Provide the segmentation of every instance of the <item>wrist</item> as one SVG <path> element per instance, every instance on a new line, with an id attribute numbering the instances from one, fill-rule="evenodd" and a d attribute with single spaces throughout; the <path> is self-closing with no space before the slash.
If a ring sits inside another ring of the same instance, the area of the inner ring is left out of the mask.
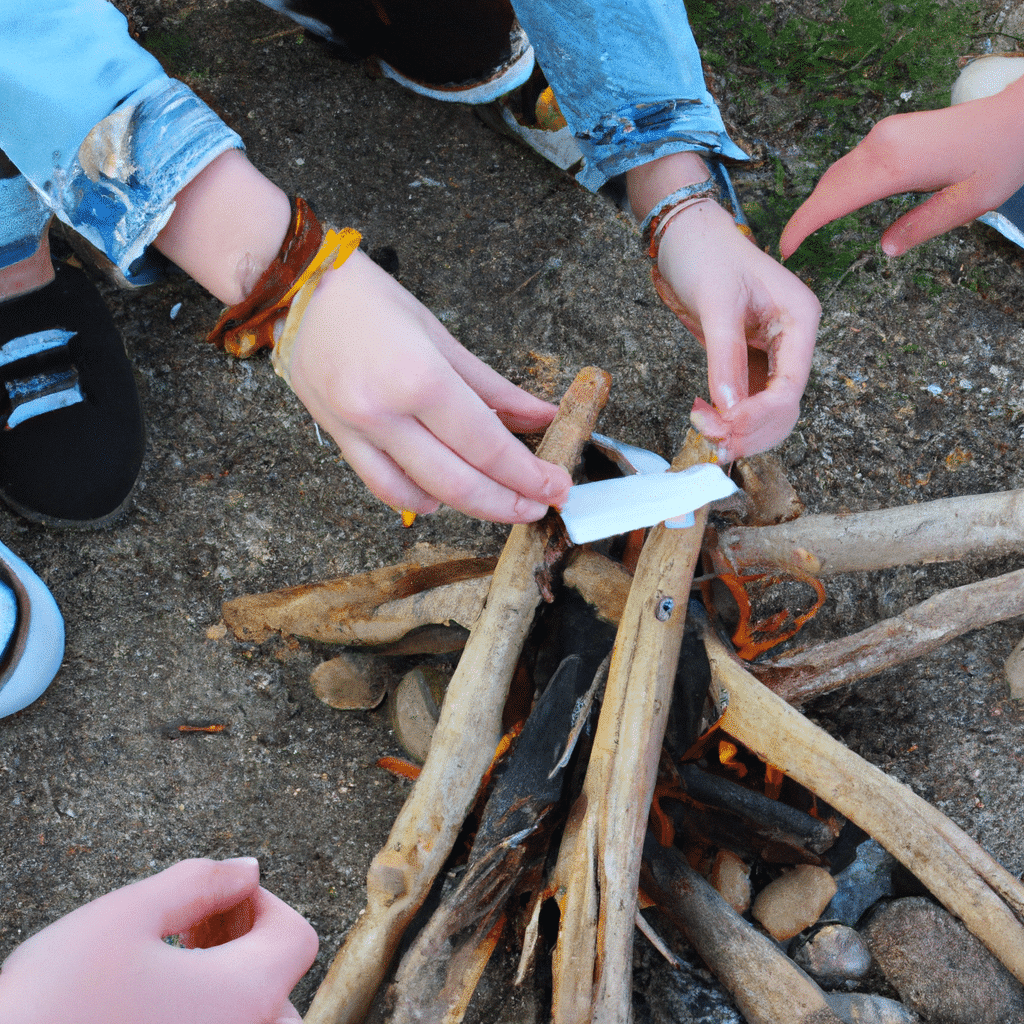
<path id="1" fill-rule="evenodd" d="M 279 252 L 291 219 L 291 209 L 287 195 L 252 166 L 240 150 L 231 150 L 218 157 L 176 195 L 174 212 L 156 240 L 156 247 L 200 284 L 227 305 L 234 305 L 245 299 Z"/>
<path id="2" fill-rule="evenodd" d="M 644 221 L 659 202 L 680 189 L 707 180 L 711 173 L 707 164 L 698 152 L 687 151 L 668 155 L 646 163 L 627 172 L 627 190 L 632 212 L 638 223 Z"/>

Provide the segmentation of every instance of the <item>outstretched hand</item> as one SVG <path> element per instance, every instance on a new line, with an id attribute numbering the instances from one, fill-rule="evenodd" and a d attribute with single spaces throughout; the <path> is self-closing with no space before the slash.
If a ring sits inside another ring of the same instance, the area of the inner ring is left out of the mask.
<path id="1" fill-rule="evenodd" d="M 519 389 L 460 345 L 422 304 L 364 254 L 356 250 L 341 268 L 326 273 L 304 314 L 291 357 L 291 386 L 317 421 L 333 436 L 343 455 L 375 495 L 392 507 L 430 513 L 442 502 L 469 515 L 498 522 L 532 522 L 566 498 L 571 480 L 566 470 L 536 458 L 510 431 L 538 431 L 550 422 L 557 408 Z"/>
<path id="2" fill-rule="evenodd" d="M 886 255 L 894 256 L 998 207 L 1024 184 L 1024 122 L 1019 115 L 1024 106 L 1024 77 L 994 95 L 942 109 L 894 115 L 879 121 L 860 144 L 827 169 L 809 198 L 797 210 L 784 229 L 779 245 L 784 259 L 793 253 L 807 236 L 829 222 L 882 198 L 906 192 L 934 192 L 929 198 L 893 223 L 882 235 L 881 246 Z"/>
<path id="3" fill-rule="evenodd" d="M 290 991 L 312 963 L 318 946 L 315 932 L 296 911 L 259 886 L 259 867 L 253 858 L 224 861 L 188 860 L 97 899 L 62 918 L 25 941 L 5 961 L 0 972 L 0 1024 L 111 1024 L 124 1021 L 133 1024 L 290 1024 L 302 1020 L 288 999 Z M 177 934 L 186 948 L 173 947 L 162 940 Z"/>
<path id="4" fill-rule="evenodd" d="M 657 268 L 670 292 L 659 286 L 662 297 L 707 350 L 709 387 L 714 407 L 699 398 L 690 417 L 696 429 L 718 444 L 720 462 L 755 454 L 777 445 L 789 434 L 799 417 L 800 401 L 809 373 L 821 307 L 812 292 L 798 279 L 744 236 L 724 209 L 709 200 L 684 210 L 670 221 L 661 239 Z M 751 348 L 767 354 L 767 380 L 752 367 Z"/>

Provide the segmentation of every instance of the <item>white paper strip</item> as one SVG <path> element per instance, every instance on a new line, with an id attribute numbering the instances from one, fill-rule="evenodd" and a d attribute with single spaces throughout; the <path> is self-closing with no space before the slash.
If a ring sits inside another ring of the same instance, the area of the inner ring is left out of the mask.
<path id="1" fill-rule="evenodd" d="M 706 504 L 729 496 L 739 488 L 716 464 L 704 463 L 677 473 L 661 473 L 641 474 L 573 486 L 560 513 L 571 541 L 578 545 L 645 527 L 692 512 Z"/>

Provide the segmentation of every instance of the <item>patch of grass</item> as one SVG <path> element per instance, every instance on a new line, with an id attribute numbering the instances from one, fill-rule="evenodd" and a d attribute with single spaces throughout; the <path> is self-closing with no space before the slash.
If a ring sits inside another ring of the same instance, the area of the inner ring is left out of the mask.
<path id="1" fill-rule="evenodd" d="M 976 5 L 925 0 L 843 0 L 834 16 L 814 19 L 780 10 L 780 5 L 739 0 L 691 0 L 686 7 L 703 59 L 733 86 L 749 89 L 752 76 L 760 89 L 779 88 L 799 92 L 803 108 L 823 114 L 833 130 L 859 130 L 864 101 L 896 107 L 905 93 L 912 92 L 913 107 L 926 108 L 948 103 L 948 90 L 955 71 L 955 58 L 967 49 L 977 11 Z"/>
<path id="2" fill-rule="evenodd" d="M 725 82 L 719 101 L 736 109 L 739 122 L 765 139 L 770 153 L 774 145 L 797 145 L 799 160 L 773 160 L 771 194 L 747 213 L 759 243 L 772 246 L 785 222 L 829 164 L 855 145 L 880 118 L 901 110 L 937 108 L 948 103 L 948 90 L 956 74 L 956 56 L 969 51 L 977 15 L 976 4 L 938 0 L 832 0 L 799 8 L 812 14 L 794 12 L 790 6 L 755 0 L 687 0 L 687 10 L 703 60 Z M 860 256 L 877 246 L 879 230 L 863 213 L 827 225 L 806 240 L 786 264 L 815 287 L 842 277 Z"/>
<path id="3" fill-rule="evenodd" d="M 159 60 L 168 74 L 175 75 L 180 73 L 189 63 L 191 44 L 188 36 L 184 32 L 170 31 L 155 31 L 147 34 L 145 40 L 146 49 Z"/>
<path id="4" fill-rule="evenodd" d="M 916 285 L 929 297 L 933 297 L 939 295 L 943 290 L 942 285 L 930 274 L 923 272 L 918 272 L 912 275 L 912 281 Z"/>

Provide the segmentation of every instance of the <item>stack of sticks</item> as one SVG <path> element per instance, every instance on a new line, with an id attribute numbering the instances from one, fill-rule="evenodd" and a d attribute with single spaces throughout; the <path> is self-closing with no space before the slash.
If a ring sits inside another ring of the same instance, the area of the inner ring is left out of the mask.
<path id="1" fill-rule="evenodd" d="M 373 586 L 350 580 L 229 602 L 224 617 L 238 636 L 254 637 L 269 630 L 358 645 L 394 641 L 414 627 L 454 621 L 470 629 L 423 768 L 385 844 L 367 871 L 367 908 L 352 928 L 310 1007 L 305 1024 L 354 1024 L 365 1019 L 412 921 L 435 884 L 476 801 L 502 734 L 502 716 L 514 672 L 539 604 L 555 585 L 574 587 L 617 628 L 583 784 L 570 810 L 544 894 L 556 900 L 561 920 L 553 956 L 553 1021 L 620 1024 L 631 1019 L 632 953 L 639 883 L 682 930 L 752 1023 L 837 1021 L 821 991 L 732 909 L 684 861 L 643 850 L 694 574 L 702 556 L 717 571 L 770 572 L 789 569 L 805 577 L 1024 550 L 1024 491 L 846 516 L 809 516 L 778 524 L 709 529 L 705 507 L 689 529 L 650 530 L 632 574 L 587 549 L 572 549 L 552 522 L 513 527 L 493 573 L 479 564 L 466 580 L 425 571 L 444 585 L 412 594 L 407 580 L 425 569 L 408 565 L 378 571 Z M 927 651 L 967 630 L 1024 613 L 1024 570 L 939 595 L 856 636 L 781 657 L 751 671 L 707 620 L 699 628 L 723 711 L 720 728 L 868 833 L 916 875 L 943 905 L 968 927 L 1024 983 L 1024 886 L 935 808 L 808 721 L 793 705 Z M 488 953 L 498 939 L 500 913 L 477 919 L 474 941 L 450 956 L 425 1005 L 421 994 L 401 991 L 425 977 L 402 963 L 391 1020 L 461 1020 Z M 609 391 L 607 374 L 589 367 L 574 380 L 537 454 L 574 471 Z M 713 457 L 705 441 L 691 433 L 672 465 L 673 472 Z M 489 908 L 497 904 L 471 863 L 466 873 Z M 452 934 L 451 927 L 419 949 L 427 961 Z M 505 857 L 537 823 L 502 839 Z M 320 632 L 307 623 L 313 606 L 324 621 Z"/>

